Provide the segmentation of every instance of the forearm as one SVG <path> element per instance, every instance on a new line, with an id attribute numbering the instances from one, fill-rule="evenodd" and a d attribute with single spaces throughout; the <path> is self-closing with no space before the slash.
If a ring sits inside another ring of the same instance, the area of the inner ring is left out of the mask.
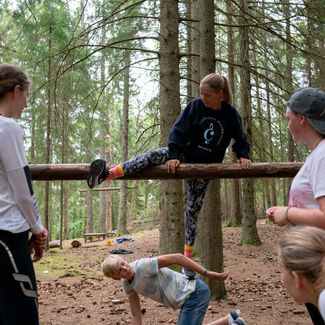
<path id="1" fill-rule="evenodd" d="M 294 207 L 290 207 L 287 211 L 287 221 L 288 221 L 293 224 L 298 225 L 308 225 L 320 228 L 325 229 L 325 212 L 320 209 L 314 208 L 316 209 L 300 208 Z"/>
<path id="2" fill-rule="evenodd" d="M 205 268 L 191 259 L 187 257 L 180 253 L 176 253 L 178 254 L 173 254 L 163 255 L 158 257 L 158 264 L 159 268 L 167 267 L 171 265 L 178 265 L 183 267 L 188 268 L 198 273 L 203 275 L 205 270 Z"/>
<path id="3" fill-rule="evenodd" d="M 37 203 L 33 191 L 30 176 L 28 165 L 23 168 L 12 170 L 7 172 L 9 182 L 14 194 L 17 205 L 19 209 L 27 221 L 31 228 L 32 233 L 37 234 L 41 232 L 43 228 L 39 214 Z"/>

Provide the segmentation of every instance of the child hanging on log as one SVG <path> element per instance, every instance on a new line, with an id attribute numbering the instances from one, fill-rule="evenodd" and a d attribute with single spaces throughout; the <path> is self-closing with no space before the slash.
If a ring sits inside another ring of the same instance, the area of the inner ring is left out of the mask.
<path id="1" fill-rule="evenodd" d="M 145 258 L 139 259 L 129 264 L 129 263 L 119 256 L 113 255 L 108 256 L 102 264 L 102 268 L 103 272 L 106 276 L 115 280 L 121 280 L 122 286 L 129 298 L 130 307 L 132 315 L 132 324 L 142 324 L 142 317 L 139 294 L 162 304 L 167 307 L 171 307 L 175 309 L 180 309 L 177 325 L 198 325 L 202 324 L 210 299 L 210 291 L 205 282 L 198 278 L 194 279 L 188 279 L 185 275 L 167 268 L 171 265 L 178 265 L 190 269 L 211 279 L 221 281 L 225 280 L 228 276 L 228 272 L 218 273 L 209 271 L 191 259 L 179 253 L 175 254 L 163 255 L 152 258 Z M 245 325 L 244 321 L 240 316 L 240 310 L 235 310 L 222 318 L 209 324 L 210 325 L 227 325 L 232 324 Z"/>
<path id="2" fill-rule="evenodd" d="M 88 185 L 91 189 L 105 180 L 112 180 L 128 174 L 138 172 L 143 169 L 164 163 L 168 172 L 174 173 L 181 162 L 192 163 L 221 163 L 224 158 L 225 152 L 232 139 L 236 140 L 231 149 L 236 153 L 239 162 L 243 168 L 249 168 L 251 164 L 249 157 L 249 144 L 244 133 L 240 115 L 232 104 L 233 98 L 232 91 L 228 79 L 216 73 L 212 73 L 203 78 L 200 84 L 200 97 L 191 101 L 179 116 L 171 129 L 168 140 L 168 147 L 146 152 L 106 171 L 106 162 L 100 158 L 92 162 L 87 180 Z M 184 255 L 191 258 L 197 232 L 198 218 L 210 179 L 192 179 L 187 181 L 187 201 L 185 213 L 185 236 Z M 196 275 L 192 270 L 186 268 L 182 271 L 190 278 Z"/>

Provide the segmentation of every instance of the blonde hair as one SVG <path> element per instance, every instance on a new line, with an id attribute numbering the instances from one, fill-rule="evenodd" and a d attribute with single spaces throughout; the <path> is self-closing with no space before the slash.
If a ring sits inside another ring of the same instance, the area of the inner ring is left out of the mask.
<path id="1" fill-rule="evenodd" d="M 107 257 L 106 257 L 102 264 L 102 270 L 105 276 L 112 278 L 111 277 L 116 273 L 117 269 L 117 262 L 124 259 L 119 256 L 115 255 L 111 255 Z"/>
<path id="2" fill-rule="evenodd" d="M 23 71 L 14 65 L 10 64 L 0 64 L 0 99 L 2 99 L 7 93 L 12 92 L 17 85 L 21 86 L 21 90 L 25 90 L 29 87 L 31 82 L 30 81 L 27 77 Z"/>
<path id="3" fill-rule="evenodd" d="M 301 227 L 295 227 L 283 233 L 278 242 L 278 253 L 280 262 L 288 272 L 292 272 L 294 271 L 305 276 L 309 282 L 313 285 L 317 295 L 325 288 L 325 231 L 319 228 L 308 226 L 303 226 Z"/>
<path id="4" fill-rule="evenodd" d="M 228 103 L 228 104 L 232 104 L 233 102 L 233 95 L 231 87 L 229 82 L 227 78 L 216 73 L 211 73 L 203 78 L 200 83 L 200 86 L 205 85 L 211 87 L 215 92 L 219 92 L 221 90 L 223 91 L 224 97 L 224 101 Z"/>

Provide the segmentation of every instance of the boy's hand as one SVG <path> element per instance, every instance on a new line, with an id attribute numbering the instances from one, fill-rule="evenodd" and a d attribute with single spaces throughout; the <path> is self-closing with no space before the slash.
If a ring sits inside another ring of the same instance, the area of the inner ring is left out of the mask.
<path id="1" fill-rule="evenodd" d="M 227 278 L 229 274 L 228 270 L 227 272 L 219 273 L 213 271 L 209 271 L 206 273 L 206 277 L 213 280 L 223 281 L 223 280 L 227 279 Z"/>

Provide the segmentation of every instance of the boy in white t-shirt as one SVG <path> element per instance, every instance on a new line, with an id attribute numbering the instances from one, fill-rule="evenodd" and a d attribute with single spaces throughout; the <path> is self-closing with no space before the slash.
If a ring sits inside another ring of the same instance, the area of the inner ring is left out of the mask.
<path id="1" fill-rule="evenodd" d="M 205 282 L 198 278 L 189 280 L 185 275 L 167 268 L 171 265 L 179 265 L 183 267 L 188 267 L 196 272 L 205 276 L 211 279 L 222 281 L 228 277 L 228 272 L 220 273 L 209 271 L 194 261 L 181 254 L 169 254 L 151 258 L 145 258 L 134 261 L 130 264 L 119 256 L 113 255 L 106 258 L 102 265 L 103 272 L 106 276 L 115 280 L 121 280 L 122 286 L 128 296 L 132 315 L 132 324 L 142 324 L 142 318 L 139 295 L 145 296 L 166 306 L 175 309 L 180 309 L 178 320 L 178 325 L 198 325 L 202 324 L 210 299 L 210 291 Z M 240 316 L 240 310 L 234 310 L 224 317 L 208 325 L 227 325 L 232 324 L 245 325 L 244 320 Z"/>

